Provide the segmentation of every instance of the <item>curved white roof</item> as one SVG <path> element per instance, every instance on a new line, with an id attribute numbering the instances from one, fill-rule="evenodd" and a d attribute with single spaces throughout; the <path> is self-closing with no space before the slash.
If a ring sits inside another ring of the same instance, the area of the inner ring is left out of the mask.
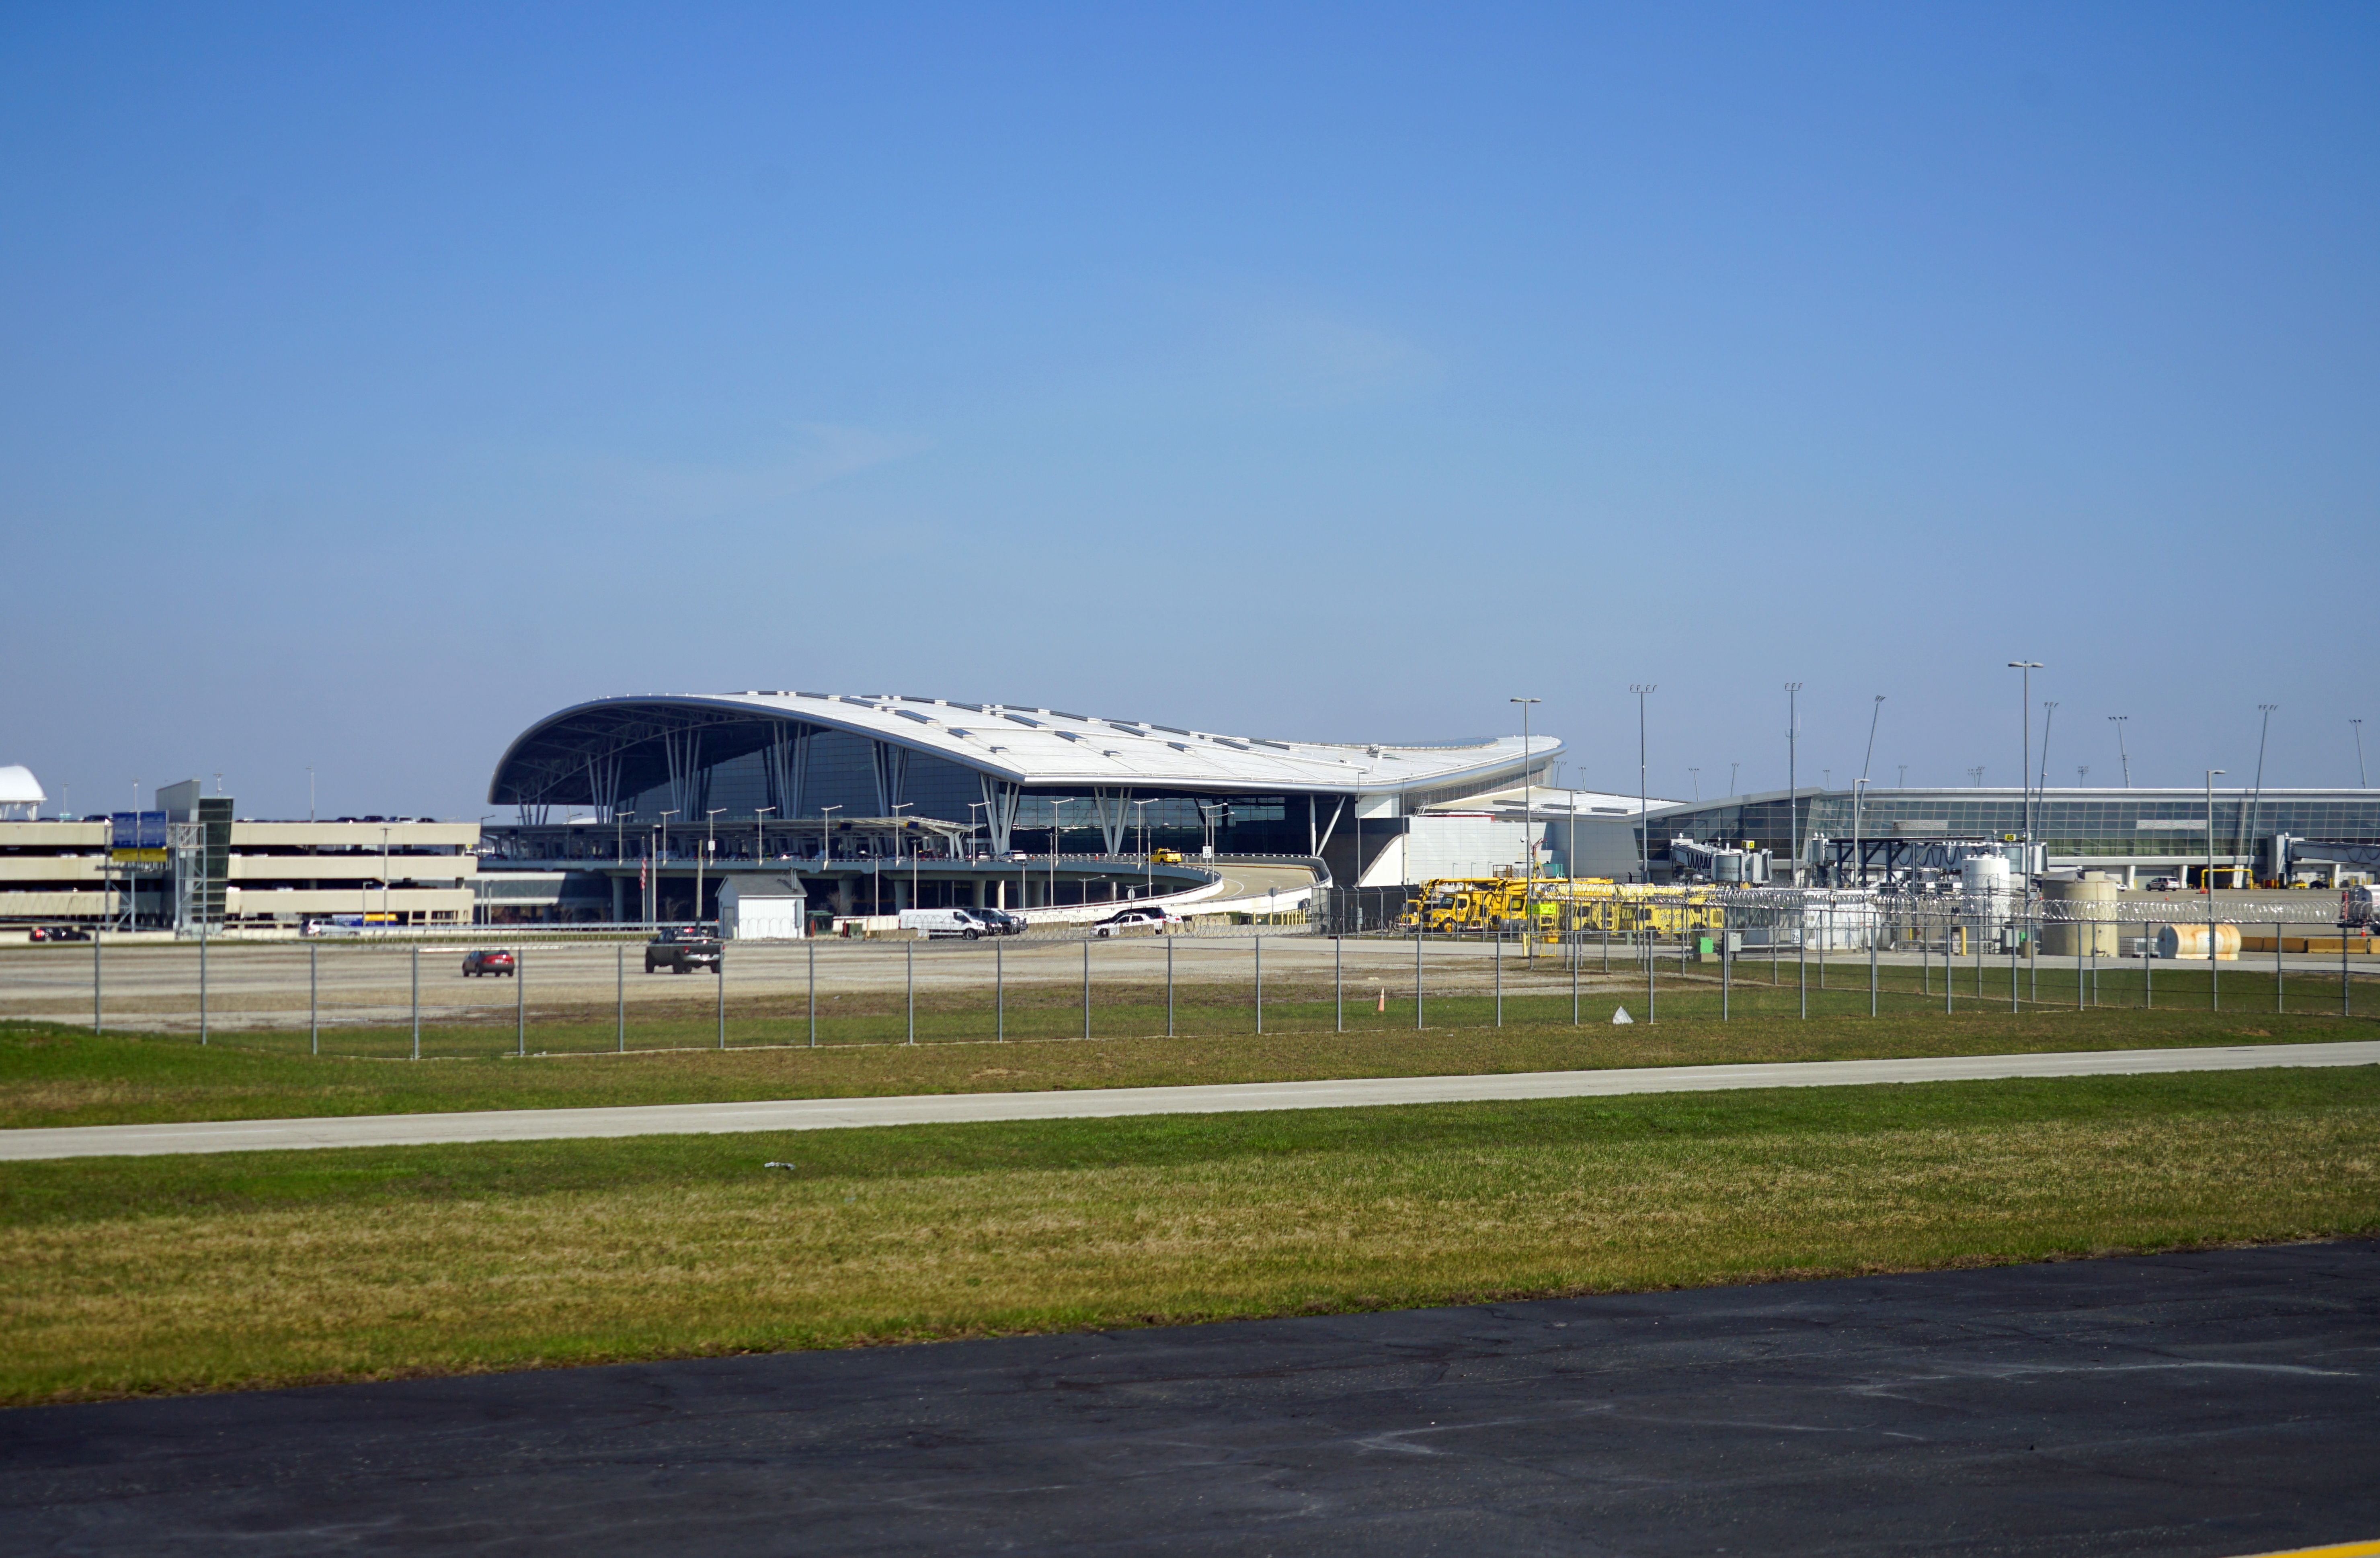
<path id="1" fill-rule="evenodd" d="M 851 731 L 952 760 L 1009 780 L 1030 785 L 1141 786 L 1211 791 L 1262 790 L 1387 792 L 1446 788 L 1476 778 L 1483 787 L 1515 774 L 1524 754 L 1522 737 L 1440 745 L 1294 742 L 1201 731 L 1143 720 L 1118 719 L 1023 706 L 980 705 L 911 695 L 853 695 L 786 691 L 750 691 L 734 694 L 622 695 L 590 701 L 558 712 L 523 733 L 497 767 L 491 800 L 506 800 L 507 774 L 516 764 L 557 770 L 555 745 L 614 724 L 605 715 L 673 709 L 778 718 Z M 1526 743 L 1529 757 L 1541 761 L 1560 752 L 1560 741 L 1540 735 Z M 644 739 L 625 725 L 603 737 L 615 751 Z"/>
<path id="2" fill-rule="evenodd" d="M 47 798 L 35 777 L 29 768 L 21 765 L 0 766 L 0 805 L 18 805 L 42 803 Z"/>

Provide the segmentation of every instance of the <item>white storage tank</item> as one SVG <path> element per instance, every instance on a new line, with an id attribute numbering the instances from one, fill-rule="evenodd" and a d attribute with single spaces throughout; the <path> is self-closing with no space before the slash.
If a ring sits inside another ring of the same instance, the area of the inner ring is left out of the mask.
<path id="1" fill-rule="evenodd" d="M 1985 929 L 1996 927 L 2006 915 L 2010 887 L 2010 862 L 1998 854 L 1968 856 L 1960 865 L 1961 892 L 1966 900 L 1966 912 L 1979 918 Z"/>

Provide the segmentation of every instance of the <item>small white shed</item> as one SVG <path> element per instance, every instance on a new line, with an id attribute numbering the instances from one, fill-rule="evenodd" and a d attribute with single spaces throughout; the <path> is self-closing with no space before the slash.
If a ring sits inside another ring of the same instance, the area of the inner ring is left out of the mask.
<path id="1" fill-rule="evenodd" d="M 718 896 L 722 938 L 738 940 L 787 940 L 803 938 L 807 933 L 808 893 L 797 877 L 735 874 L 722 881 Z"/>

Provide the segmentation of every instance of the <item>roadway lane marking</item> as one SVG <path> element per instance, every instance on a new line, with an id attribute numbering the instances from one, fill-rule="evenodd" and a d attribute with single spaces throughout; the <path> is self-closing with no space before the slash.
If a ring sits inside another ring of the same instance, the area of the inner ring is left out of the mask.
<path id="1" fill-rule="evenodd" d="M 0 1130 L 0 1161 L 484 1141 L 719 1133 L 1541 1099 L 1803 1086 L 1833 1086 L 2380 1065 L 2380 1041 L 1654 1068 L 1035 1092 L 938 1094 L 27 1129 Z"/>

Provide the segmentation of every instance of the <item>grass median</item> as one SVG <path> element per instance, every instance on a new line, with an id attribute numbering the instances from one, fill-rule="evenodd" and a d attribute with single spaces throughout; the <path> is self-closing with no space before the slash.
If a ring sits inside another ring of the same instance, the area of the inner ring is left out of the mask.
<path id="1" fill-rule="evenodd" d="M 0 1399 L 15 1403 L 1588 1293 L 2380 1232 L 2380 1068 L 2032 1081 L 707 1137 L 73 1161 L 0 1165 Z"/>
<path id="2" fill-rule="evenodd" d="M 2325 1017 L 2123 1010 L 1974 1011 L 1948 1015 L 1719 1021 L 1705 1014 L 1621 1026 L 1547 1022 L 1346 1033 L 1302 1031 L 1174 1038 L 1131 1037 L 932 1044 L 643 1050 L 614 1054 L 451 1057 L 428 1060 L 294 1055 L 228 1043 L 201 1047 L 186 1036 L 104 1034 L 54 1024 L 0 1023 L 0 1129 L 220 1119 L 1214 1083 L 1654 1066 L 2328 1041 L 2372 1037 L 2372 1023 Z"/>

